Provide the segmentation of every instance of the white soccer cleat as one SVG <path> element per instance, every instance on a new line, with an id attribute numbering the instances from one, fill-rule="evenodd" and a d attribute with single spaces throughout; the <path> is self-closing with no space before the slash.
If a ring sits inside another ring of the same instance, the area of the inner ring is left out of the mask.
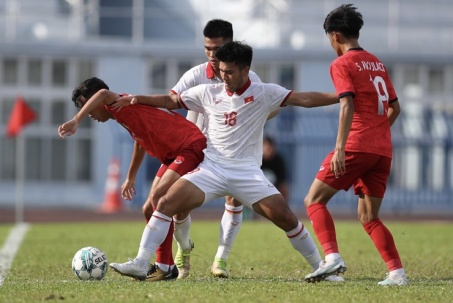
<path id="1" fill-rule="evenodd" d="M 388 273 L 386 277 L 383 281 L 378 282 L 378 285 L 383 286 L 405 286 L 409 284 L 407 279 L 405 275 L 398 277 L 391 277 Z"/>
<path id="2" fill-rule="evenodd" d="M 326 277 L 325 277 L 323 281 L 330 282 L 345 282 L 345 279 L 339 275 L 331 275 Z"/>
<path id="3" fill-rule="evenodd" d="M 190 244 L 190 248 L 185 250 L 181 250 L 179 247 L 175 256 L 175 263 L 177 268 L 179 272 L 177 278 L 178 279 L 183 279 L 187 277 L 189 275 L 190 271 L 190 254 L 194 247 L 194 243 L 190 240 L 189 239 Z"/>
<path id="4" fill-rule="evenodd" d="M 121 274 L 122 275 L 131 277 L 138 280 L 144 280 L 147 278 L 147 274 L 149 270 L 149 265 L 144 268 L 141 267 L 137 264 L 136 264 L 135 260 L 129 260 L 128 262 L 122 263 L 111 263 L 110 266 L 113 270 Z"/>
<path id="5" fill-rule="evenodd" d="M 227 269 L 227 264 L 226 260 L 220 258 L 216 258 L 213 263 L 211 267 L 211 272 L 214 277 L 223 278 L 227 278 L 229 277 L 229 273 Z"/>
<path id="6" fill-rule="evenodd" d="M 347 270 L 347 268 L 344 263 L 344 261 L 340 258 L 338 258 L 333 261 L 329 262 L 323 261 L 321 261 L 319 268 L 314 272 L 310 274 L 305 277 L 305 281 L 309 283 L 318 282 L 326 279 L 326 277 L 343 273 Z"/>

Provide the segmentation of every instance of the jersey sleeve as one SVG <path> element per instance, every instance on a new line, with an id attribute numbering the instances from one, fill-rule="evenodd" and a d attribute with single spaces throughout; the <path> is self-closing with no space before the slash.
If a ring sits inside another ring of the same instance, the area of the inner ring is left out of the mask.
<path id="1" fill-rule="evenodd" d="M 331 65 L 330 70 L 331 78 L 334 85 L 337 96 L 340 98 L 347 95 L 355 95 L 354 87 L 351 76 L 346 65 L 340 64 L 338 60 L 335 60 Z"/>
<path id="2" fill-rule="evenodd" d="M 177 83 L 170 91 L 177 94 L 197 85 L 199 83 L 196 83 L 194 73 L 195 72 L 194 68 L 192 68 L 184 73 Z"/>
<path id="3" fill-rule="evenodd" d="M 181 93 L 179 98 L 184 108 L 188 110 L 193 111 L 200 113 L 204 113 L 204 108 L 201 100 L 203 99 L 202 97 L 206 89 L 206 85 L 200 85 L 193 87 L 186 90 Z"/>
<path id="4" fill-rule="evenodd" d="M 272 112 L 278 109 L 284 105 L 284 102 L 292 91 L 285 88 L 279 85 L 272 83 L 263 83 L 264 89 L 265 87 L 264 92 L 270 102 L 269 103 L 269 111 Z"/>

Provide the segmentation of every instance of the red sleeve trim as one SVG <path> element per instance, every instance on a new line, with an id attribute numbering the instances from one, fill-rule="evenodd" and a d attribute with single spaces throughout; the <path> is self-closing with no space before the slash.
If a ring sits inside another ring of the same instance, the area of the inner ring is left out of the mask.
<path id="1" fill-rule="evenodd" d="M 179 102 L 182 106 L 184 109 L 188 110 L 190 109 L 186 106 L 181 97 L 181 94 L 179 94 L 178 97 Z"/>
<path id="2" fill-rule="evenodd" d="M 290 95 L 294 92 L 291 90 L 286 96 L 280 105 L 280 107 L 282 107 L 286 106 L 285 104 Z"/>

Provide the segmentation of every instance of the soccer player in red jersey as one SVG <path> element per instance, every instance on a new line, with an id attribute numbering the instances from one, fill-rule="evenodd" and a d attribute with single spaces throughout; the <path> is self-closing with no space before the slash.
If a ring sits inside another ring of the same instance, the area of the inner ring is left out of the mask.
<path id="1" fill-rule="evenodd" d="M 162 164 L 153 181 L 148 197 L 143 206 L 143 212 L 148 222 L 157 205 L 157 201 L 165 194 L 170 186 L 181 176 L 197 167 L 204 157 L 203 151 L 206 146 L 206 138 L 197 126 L 179 114 L 166 109 L 159 109 L 143 105 L 128 107 L 120 111 L 112 109 L 111 105 L 120 95 L 109 90 L 108 86 L 100 79 L 93 77 L 82 82 L 73 92 L 72 99 L 79 111 L 73 119 L 61 125 L 58 129 L 60 137 L 70 136 L 76 132 L 80 121 L 87 115 L 99 122 L 105 122 L 110 119 L 115 120 L 126 128 L 135 141 L 133 154 L 126 180 L 121 188 L 123 197 L 130 200 L 136 192 L 134 186 L 137 172 L 146 153 L 158 159 Z M 156 263 L 149 268 L 146 280 L 151 281 L 174 279 L 178 277 L 178 270 L 174 264 L 172 253 L 172 244 L 174 227 L 171 221 L 171 226 L 165 239 L 156 252 Z"/>
<path id="2" fill-rule="evenodd" d="M 305 277 L 306 282 L 315 282 L 329 275 L 344 272 L 346 267 L 339 253 L 334 222 L 326 206 L 330 199 L 340 190 L 348 190 L 352 185 L 358 197 L 358 217 L 364 228 L 371 238 L 388 268 L 389 274 L 379 285 L 407 285 L 407 279 L 391 233 L 379 218 L 379 210 L 383 199 L 390 170 L 392 157 L 391 126 L 399 115 L 400 109 L 398 99 L 385 67 L 378 58 L 361 48 L 358 42 L 359 32 L 363 24 L 363 17 L 352 4 L 340 6 L 328 14 L 324 23 L 324 29 L 334 50 L 338 56 L 332 63 L 330 69 L 331 77 L 340 102 L 339 124 L 335 148 L 324 160 L 304 200 L 307 211 L 317 237 L 325 253 L 325 259 L 319 269 Z"/>

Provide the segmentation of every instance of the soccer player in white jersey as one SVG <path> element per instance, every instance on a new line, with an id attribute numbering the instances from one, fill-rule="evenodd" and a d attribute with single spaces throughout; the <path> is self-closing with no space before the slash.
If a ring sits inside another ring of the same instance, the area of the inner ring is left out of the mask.
<path id="1" fill-rule="evenodd" d="M 192 68 L 183 75 L 175 86 L 171 89 L 170 94 L 178 94 L 192 87 L 202 84 L 217 84 L 222 83 L 219 67 L 219 62 L 215 56 L 216 51 L 226 43 L 233 40 L 233 28 L 231 23 L 227 21 L 219 19 L 213 19 L 206 24 L 203 31 L 204 39 L 204 48 L 208 61 Z M 242 203 L 229 196 L 225 196 L 225 210 L 222 217 L 220 225 L 220 233 L 218 249 L 211 267 L 211 272 L 215 277 L 224 278 L 228 278 L 229 274 L 227 268 L 227 259 L 242 223 L 242 215 L 243 207 Z M 176 214 L 174 219 L 175 223 L 175 230 L 174 237 L 178 244 L 178 250 L 175 257 L 175 262 L 179 271 L 178 279 L 186 278 L 189 274 L 190 268 L 190 254 L 193 247 L 193 243 L 189 238 L 189 231 L 191 224 L 191 216 L 187 213 Z M 187 119 L 195 123 L 206 136 L 208 135 L 207 129 L 208 127 L 207 116 L 202 113 L 188 110 Z M 252 82 L 261 82 L 261 80 L 253 71 L 249 71 L 249 77 Z M 275 116 L 278 112 L 278 110 L 270 116 L 271 117 Z"/>
<path id="2" fill-rule="evenodd" d="M 319 252 L 309 232 L 290 209 L 284 198 L 265 176 L 260 168 L 262 157 L 263 127 L 269 114 L 282 106 L 291 105 L 306 107 L 323 106 L 338 103 L 335 93 L 301 92 L 293 92 L 276 84 L 251 82 L 248 75 L 253 55 L 252 47 L 239 42 L 229 42 L 219 49 L 216 55 L 220 62 L 219 66 L 224 84 L 210 84 L 200 85 L 185 91 L 179 95 L 130 96 L 119 98 L 113 106 L 121 110 L 121 106 L 138 103 L 173 109 L 184 107 L 208 115 L 208 134 L 204 160 L 195 170 L 183 176 L 174 183 L 163 197 L 159 199 L 157 208 L 147 226 L 144 230 L 136 258 L 125 263 L 110 263 L 111 267 L 120 274 L 141 280 L 146 278 L 150 260 L 159 244 L 164 240 L 173 217 L 177 213 L 191 210 L 200 206 L 204 203 L 226 195 L 230 195 L 240 200 L 248 207 L 271 221 L 285 232 L 291 244 L 307 261 L 316 270 L 321 260 Z"/>

